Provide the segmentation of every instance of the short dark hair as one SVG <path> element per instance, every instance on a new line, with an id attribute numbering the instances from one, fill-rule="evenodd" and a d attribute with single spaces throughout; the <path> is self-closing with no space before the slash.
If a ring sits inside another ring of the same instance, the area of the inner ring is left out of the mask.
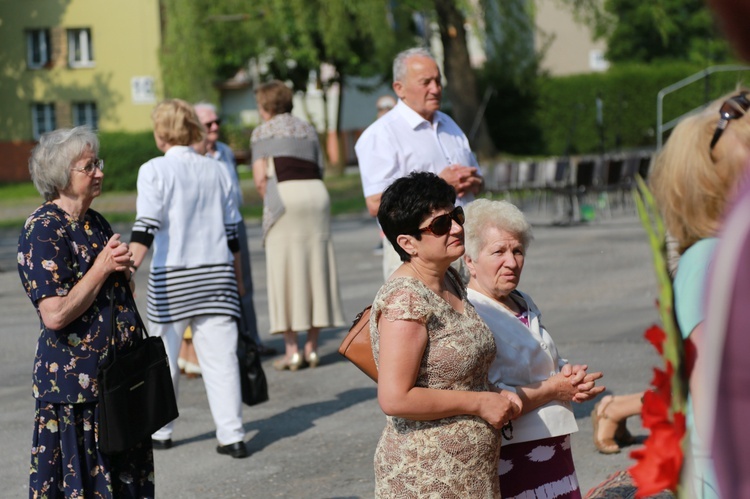
<path id="1" fill-rule="evenodd" d="M 455 189 L 444 180 L 433 173 L 425 172 L 413 172 L 408 176 L 399 178 L 384 191 L 382 195 L 377 217 L 383 231 L 403 262 L 410 262 L 411 256 L 397 244 L 397 237 L 402 234 L 414 236 L 418 240 L 422 239 L 419 227 L 423 220 L 435 210 L 454 207 L 456 197 Z"/>

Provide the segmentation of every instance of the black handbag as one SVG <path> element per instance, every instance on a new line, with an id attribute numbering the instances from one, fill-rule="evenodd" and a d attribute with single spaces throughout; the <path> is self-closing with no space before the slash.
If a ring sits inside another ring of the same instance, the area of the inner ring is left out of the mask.
<path id="1" fill-rule="evenodd" d="M 98 372 L 99 400 L 98 442 L 100 451 L 106 454 L 114 454 L 130 449 L 151 438 L 151 434 L 179 416 L 166 350 L 162 338 L 149 336 L 138 312 L 128 284 L 124 283 L 133 306 L 138 325 L 143 333 L 140 341 L 124 355 L 118 355 L 115 340 L 116 333 L 114 293 L 110 288 L 109 295 L 112 314 L 110 333 L 111 337 L 108 359 Z"/>
<path id="2" fill-rule="evenodd" d="M 238 335 L 237 354 L 240 372 L 240 377 L 242 400 L 246 405 L 251 406 L 259 404 L 269 400 L 267 380 L 261 364 L 261 357 L 256 343 L 249 333 L 239 326 L 240 322 L 238 320 Z"/>

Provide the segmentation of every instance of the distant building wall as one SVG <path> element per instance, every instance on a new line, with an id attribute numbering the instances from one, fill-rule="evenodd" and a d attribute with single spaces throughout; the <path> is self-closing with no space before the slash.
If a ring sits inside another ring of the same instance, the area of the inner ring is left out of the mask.
<path id="1" fill-rule="evenodd" d="M 543 35 L 537 37 L 537 49 L 542 44 L 545 35 L 550 35 L 554 37 L 552 42 L 542 62 L 542 68 L 546 70 L 553 75 L 563 75 L 607 70 L 608 64 L 602 59 L 607 46 L 604 41 L 593 41 L 593 34 L 590 28 L 577 22 L 568 8 L 561 7 L 556 0 L 538 0 L 535 21 L 538 29 Z"/>
<path id="2" fill-rule="evenodd" d="M 102 1 L 98 0 L 25 0 L 0 2 L 0 123 L 0 151 L 17 150 L 15 143 L 33 143 L 40 134 L 51 129 L 86 124 L 103 131 L 143 131 L 151 128 L 150 115 L 160 93 L 160 72 L 158 58 L 160 39 L 159 0 Z M 15 179 L 9 172 L 15 170 L 7 156 L 0 154 L 0 181 Z"/>

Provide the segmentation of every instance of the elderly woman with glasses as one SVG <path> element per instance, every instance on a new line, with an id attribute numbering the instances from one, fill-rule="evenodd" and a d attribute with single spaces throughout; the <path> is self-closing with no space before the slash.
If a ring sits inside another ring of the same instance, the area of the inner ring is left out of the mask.
<path id="1" fill-rule="evenodd" d="M 46 201 L 25 222 L 18 244 L 18 269 L 22 283 L 40 318 L 40 332 L 33 365 L 33 394 L 36 400 L 35 422 L 32 443 L 29 495 L 35 497 L 154 497 L 154 471 L 151 443 L 146 441 L 119 455 L 103 455 L 98 448 L 98 395 L 97 376 L 99 365 L 111 354 L 110 347 L 126 353 L 141 337 L 133 300 L 127 289 L 132 255 L 128 247 L 100 214 L 90 208 L 92 201 L 101 194 L 104 162 L 98 158 L 99 143 L 96 134 L 86 127 L 60 129 L 43 135 L 32 152 L 29 167 L 34 185 Z M 108 330 L 111 315 L 116 314 L 117 331 Z M 109 297 L 114 292 L 114 309 Z"/>
<path id="2" fill-rule="evenodd" d="M 581 498 L 570 443 L 570 434 L 578 430 L 570 402 L 581 402 L 591 399 L 603 391 L 605 387 L 596 387 L 594 381 L 602 377 L 601 373 L 588 373 L 585 365 L 570 365 L 560 355 L 553 340 L 541 322 L 541 313 L 529 295 L 517 290 L 525 261 L 526 251 L 532 238 L 531 227 L 520 210 L 508 202 L 480 199 L 467 206 L 465 261 L 470 274 L 468 298 L 495 337 L 497 353 L 490 368 L 489 379 L 497 388 L 516 393 L 523 403 L 523 410 L 519 418 L 515 420 L 512 438 L 504 444 L 498 468 L 500 486 L 503 497 L 532 497 Z"/>
<path id="3" fill-rule="evenodd" d="M 378 369 L 378 402 L 388 418 L 375 453 L 376 497 L 500 497 L 495 469 L 500 449 L 500 429 L 520 412 L 522 403 L 514 393 L 493 389 L 488 382 L 488 371 L 497 351 L 492 335 L 467 299 L 463 282 L 450 264 L 464 254 L 462 207 L 455 207 L 455 189 L 433 173 L 419 172 L 397 180 L 384 191 L 377 217 L 385 234 L 401 258 L 402 263 L 375 296 L 370 321 L 371 342 Z"/>
<path id="4" fill-rule="evenodd" d="M 699 358 L 703 352 L 704 336 L 704 305 L 711 260 L 718 241 L 717 234 L 721 226 L 728 200 L 736 193 L 745 174 L 747 162 L 750 157 L 750 118 L 746 113 L 750 105 L 744 92 L 717 100 L 700 113 L 686 118 L 677 125 L 664 147 L 656 157 L 649 178 L 650 186 L 669 232 L 676 240 L 680 258 L 673 284 L 675 314 L 683 338 L 695 344 Z M 693 411 L 702 401 L 699 381 L 691 376 L 687 416 L 687 422 L 692 448 L 692 462 L 687 463 L 693 470 L 695 496 L 699 498 L 719 497 L 713 473 L 713 462 L 703 444 L 704 437 L 696 432 Z"/>

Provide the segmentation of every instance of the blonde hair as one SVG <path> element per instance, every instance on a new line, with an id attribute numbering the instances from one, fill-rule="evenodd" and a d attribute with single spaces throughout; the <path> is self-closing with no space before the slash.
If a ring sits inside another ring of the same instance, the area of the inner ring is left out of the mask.
<path id="1" fill-rule="evenodd" d="M 746 115 L 731 121 L 712 151 L 708 148 L 719 120 L 718 111 L 724 101 L 738 92 L 733 92 L 715 101 L 699 114 L 689 116 L 679 123 L 660 152 L 655 157 L 649 179 L 649 183 L 668 230 L 677 241 L 677 251 L 681 254 L 700 239 L 714 236 L 719 230 L 727 199 L 734 190 L 743 174 L 750 151 L 750 116 Z"/>
<path id="2" fill-rule="evenodd" d="M 465 252 L 471 259 L 476 260 L 481 250 L 485 245 L 484 235 L 488 229 L 493 227 L 513 234 L 521 243 L 526 250 L 533 239 L 532 228 L 523 213 L 514 205 L 506 201 L 495 201 L 487 199 L 478 199 L 464 207 L 466 218 L 464 225 L 465 243 Z"/>
<path id="3" fill-rule="evenodd" d="M 204 140 L 206 133 L 205 129 L 198 118 L 192 105 L 181 99 L 168 99 L 159 103 L 152 112 L 152 120 L 154 124 L 154 132 L 161 140 L 170 145 L 188 146 Z"/>

